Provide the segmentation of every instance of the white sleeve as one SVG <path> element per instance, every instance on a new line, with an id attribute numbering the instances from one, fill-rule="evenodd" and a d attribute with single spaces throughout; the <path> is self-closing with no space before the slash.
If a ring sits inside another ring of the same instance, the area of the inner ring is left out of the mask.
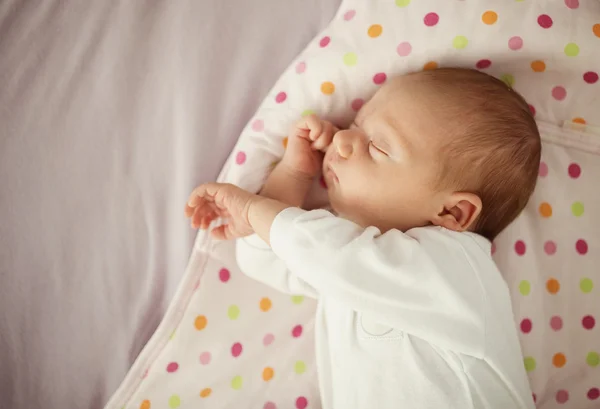
<path id="1" fill-rule="evenodd" d="M 334 299 L 380 323 L 396 328 L 444 348 L 478 357 L 483 356 L 485 328 L 484 297 L 477 276 L 471 267 L 464 251 L 450 240 L 443 240 L 443 234 L 434 229 L 419 229 L 427 234 L 418 239 L 394 229 L 383 234 L 375 227 L 363 228 L 352 222 L 336 216 L 324 210 L 305 211 L 297 208 L 287 208 L 276 217 L 270 230 L 270 239 L 273 250 L 286 264 L 291 272 L 316 290 L 320 297 Z"/>
<path id="2" fill-rule="evenodd" d="M 260 238 L 256 234 L 236 240 L 236 257 L 238 265 L 243 273 L 252 278 L 284 293 L 295 295 L 304 295 L 309 297 L 316 298 L 316 292 L 311 286 L 296 276 L 291 274 L 283 260 L 279 258 L 265 242 Z"/>

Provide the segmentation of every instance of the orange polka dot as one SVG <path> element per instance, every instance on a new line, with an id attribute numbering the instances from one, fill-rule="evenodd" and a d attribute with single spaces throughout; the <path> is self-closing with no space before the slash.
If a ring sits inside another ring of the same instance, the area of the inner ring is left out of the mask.
<path id="1" fill-rule="evenodd" d="M 593 32 L 596 36 L 600 38 L 600 22 L 599 24 L 595 24 L 593 27 Z"/>
<path id="2" fill-rule="evenodd" d="M 262 377 L 264 381 L 269 381 L 273 378 L 274 374 L 274 370 L 273 369 L 269 367 L 265 367 L 262 374 Z"/>
<path id="3" fill-rule="evenodd" d="M 551 205 L 545 202 L 543 202 L 539 207 L 539 211 L 542 217 L 548 218 L 552 216 L 552 209 Z"/>
<path id="4" fill-rule="evenodd" d="M 148 400 L 144 400 L 140 405 L 140 409 L 150 409 L 151 407 L 151 402 Z"/>
<path id="5" fill-rule="evenodd" d="M 531 69 L 535 72 L 544 72 L 546 68 L 544 61 L 538 60 L 531 62 Z"/>
<path id="6" fill-rule="evenodd" d="M 323 82 L 321 85 L 321 92 L 326 95 L 330 95 L 334 93 L 335 89 L 335 85 L 331 82 Z"/>
<path id="7" fill-rule="evenodd" d="M 271 309 L 272 303 L 270 299 L 265 297 L 266 298 L 262 298 L 260 302 L 260 309 L 265 312 Z"/>
<path id="8" fill-rule="evenodd" d="M 496 12 L 489 10 L 485 12 L 484 12 L 481 18 L 483 23 L 490 25 L 494 24 L 497 20 L 498 16 Z"/>
<path id="9" fill-rule="evenodd" d="M 438 68 L 438 66 L 437 62 L 433 61 L 429 61 L 431 62 L 427 62 L 423 67 L 424 70 L 433 70 Z"/>
<path id="10" fill-rule="evenodd" d="M 584 125 L 586 124 L 586 122 L 583 118 L 579 117 L 576 117 L 572 119 L 572 122 Z"/>
<path id="11" fill-rule="evenodd" d="M 285 150 L 287 147 L 288 141 L 288 137 L 284 137 L 282 141 L 282 143 Z"/>
<path id="12" fill-rule="evenodd" d="M 207 319 L 205 316 L 201 315 L 198 315 L 195 320 L 194 325 L 197 330 L 202 330 L 206 327 L 207 323 Z"/>
<path id="13" fill-rule="evenodd" d="M 374 38 L 375 38 L 381 35 L 382 33 L 382 26 L 378 24 L 374 24 L 369 27 L 368 32 L 369 37 Z"/>
<path id="14" fill-rule="evenodd" d="M 204 388 L 200 393 L 200 397 L 205 398 L 211 395 L 212 391 L 212 389 L 210 388 Z"/>
<path id="15" fill-rule="evenodd" d="M 560 289 L 560 284 L 557 279 L 552 278 L 548 280 L 546 284 L 546 287 L 549 293 L 554 294 L 558 293 Z"/>
<path id="16" fill-rule="evenodd" d="M 566 363 L 566 358 L 564 354 L 560 353 L 556 353 L 553 357 L 552 361 L 554 366 L 558 368 L 559 368 L 563 367 Z"/>

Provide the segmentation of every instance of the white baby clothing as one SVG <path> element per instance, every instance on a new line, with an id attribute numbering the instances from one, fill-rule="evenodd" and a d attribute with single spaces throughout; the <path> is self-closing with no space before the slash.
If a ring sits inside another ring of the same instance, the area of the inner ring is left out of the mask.
<path id="1" fill-rule="evenodd" d="M 474 233 L 458 233 L 439 227 L 414 228 L 404 233 L 393 229 L 383 234 L 375 227 L 364 228 L 324 210 L 307 211 L 297 208 L 287 208 L 277 215 L 270 230 L 271 249 L 256 235 L 237 240 L 237 260 L 242 272 L 285 293 L 305 295 L 319 299 L 315 327 L 317 365 L 323 409 L 443 409 L 531 409 L 534 405 L 524 367 L 507 286 L 491 257 L 490 242 Z"/>

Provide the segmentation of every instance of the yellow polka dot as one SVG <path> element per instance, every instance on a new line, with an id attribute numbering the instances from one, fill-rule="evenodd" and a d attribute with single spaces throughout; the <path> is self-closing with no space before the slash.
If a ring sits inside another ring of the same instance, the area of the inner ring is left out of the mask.
<path id="1" fill-rule="evenodd" d="M 551 205 L 545 202 L 539 206 L 539 213 L 540 213 L 542 217 L 548 218 L 552 216 L 552 209 Z"/>
<path id="2" fill-rule="evenodd" d="M 531 69 L 535 72 L 544 72 L 546 68 L 545 62 L 540 60 L 536 60 L 531 63 Z"/>
<path id="3" fill-rule="evenodd" d="M 269 367 L 265 367 L 262 374 L 262 377 L 264 381 L 269 381 L 273 378 L 274 374 L 274 370 L 273 369 Z"/>
<path id="4" fill-rule="evenodd" d="M 497 20 L 498 16 L 496 12 L 489 10 L 485 12 L 484 12 L 481 18 L 483 23 L 490 25 L 494 24 Z"/>
<path id="5" fill-rule="evenodd" d="M 311 115 L 315 113 L 314 110 L 310 109 L 306 109 L 301 113 L 301 117 L 305 117 Z"/>
<path id="6" fill-rule="evenodd" d="M 553 357 L 552 361 L 554 366 L 558 368 L 564 367 L 563 366 L 567 363 L 565 355 L 561 353 L 556 353 Z"/>
<path id="7" fill-rule="evenodd" d="M 586 123 L 585 119 L 580 117 L 576 117 L 572 119 L 572 122 L 580 124 L 585 125 Z"/>
<path id="8" fill-rule="evenodd" d="M 200 315 L 196 317 L 194 325 L 197 330 L 202 330 L 206 327 L 207 323 L 207 319 L 205 316 L 201 315 Z"/>
<path id="9" fill-rule="evenodd" d="M 456 36 L 453 40 L 453 47 L 457 49 L 464 49 L 468 44 L 468 40 L 465 36 L 459 35 L 461 36 Z"/>
<path id="10" fill-rule="evenodd" d="M 288 141 L 288 137 L 284 137 L 282 141 L 282 143 L 285 150 L 287 147 Z"/>
<path id="11" fill-rule="evenodd" d="M 593 32 L 596 36 L 600 38 L 600 23 L 593 25 Z"/>
<path id="12" fill-rule="evenodd" d="M 265 312 L 271 309 L 272 303 L 270 299 L 265 297 L 266 298 L 262 298 L 260 302 L 260 309 Z"/>
<path id="13" fill-rule="evenodd" d="M 323 82 L 321 85 L 321 92 L 326 95 L 330 95 L 334 93 L 335 89 L 335 85 L 331 82 Z"/>
<path id="14" fill-rule="evenodd" d="M 140 409 L 150 409 L 151 407 L 151 402 L 148 400 L 144 400 L 140 405 Z"/>
<path id="15" fill-rule="evenodd" d="M 378 24 L 374 24 L 369 27 L 368 32 L 369 37 L 374 38 L 375 38 L 381 35 L 382 33 L 382 26 Z"/>
<path id="16" fill-rule="evenodd" d="M 560 289 L 560 284 L 557 279 L 552 278 L 548 280 L 546 284 L 546 287 L 549 293 L 554 294 L 558 293 Z"/>
<path id="17" fill-rule="evenodd" d="M 211 395 L 212 391 L 212 389 L 210 388 L 204 388 L 200 393 L 200 397 L 205 398 Z"/>
<path id="18" fill-rule="evenodd" d="M 505 74 L 500 77 L 500 78 L 507 86 L 512 87 L 513 87 L 515 80 L 513 75 L 511 74 Z"/>
<path id="19" fill-rule="evenodd" d="M 438 66 L 437 62 L 433 61 L 430 61 L 423 65 L 423 70 L 433 70 L 438 68 Z"/>
<path id="20" fill-rule="evenodd" d="M 349 66 L 353 66 L 357 64 L 357 57 L 356 53 L 352 52 L 347 52 L 343 57 L 343 61 L 345 65 Z"/>

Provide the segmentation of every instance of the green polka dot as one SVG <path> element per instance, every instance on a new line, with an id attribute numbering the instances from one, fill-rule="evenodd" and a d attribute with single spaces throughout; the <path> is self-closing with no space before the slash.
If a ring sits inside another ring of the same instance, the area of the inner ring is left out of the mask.
<path id="1" fill-rule="evenodd" d="M 172 340 L 174 338 L 176 330 L 172 330 L 174 331 L 170 334 L 169 339 L 170 340 Z"/>
<path id="2" fill-rule="evenodd" d="M 304 300 L 304 296 L 299 295 L 295 295 L 291 297 L 292 303 L 297 304 L 301 304 Z"/>
<path id="3" fill-rule="evenodd" d="M 505 74 L 500 77 L 500 78 L 507 86 L 512 87 L 513 87 L 515 80 L 513 75 L 509 74 Z"/>
<path id="4" fill-rule="evenodd" d="M 572 57 L 576 56 L 578 55 L 580 50 L 579 49 L 578 45 L 574 43 L 569 43 L 565 46 L 564 51 L 564 52 L 567 56 Z"/>
<path id="5" fill-rule="evenodd" d="M 228 312 L 228 316 L 231 320 L 235 320 L 239 317 L 240 311 L 239 307 L 235 305 L 233 305 L 229 307 Z"/>
<path id="6" fill-rule="evenodd" d="M 343 56 L 343 60 L 344 64 L 348 66 L 352 66 L 356 65 L 357 61 L 357 55 L 353 52 L 348 52 Z"/>
<path id="7" fill-rule="evenodd" d="M 571 209 L 574 216 L 579 217 L 584 213 L 584 207 L 583 203 L 579 202 L 576 202 L 572 204 L 572 208 Z"/>
<path id="8" fill-rule="evenodd" d="M 304 362 L 302 361 L 297 361 L 295 364 L 295 365 L 294 369 L 297 374 L 301 374 L 305 372 L 306 370 L 306 366 Z"/>
<path id="9" fill-rule="evenodd" d="M 585 278 L 580 281 L 580 287 L 581 291 L 585 293 L 589 293 L 591 292 L 593 288 L 593 284 L 592 280 L 588 278 Z"/>
<path id="10" fill-rule="evenodd" d="M 310 109 L 307 109 L 305 110 L 301 113 L 302 118 L 303 117 L 305 117 L 315 113 L 314 110 Z"/>
<path id="11" fill-rule="evenodd" d="M 179 407 L 181 403 L 180 397 L 177 395 L 172 395 L 169 399 L 168 403 L 170 408 L 174 409 Z"/>
<path id="12" fill-rule="evenodd" d="M 463 49 L 467 46 L 468 42 L 468 39 L 464 36 L 456 36 L 453 40 L 453 47 L 457 49 Z"/>
<path id="13" fill-rule="evenodd" d="M 587 355 L 586 360 L 587 364 L 592 367 L 595 367 L 599 365 L 600 363 L 600 355 L 596 352 L 589 352 Z"/>
<path id="14" fill-rule="evenodd" d="M 531 371 L 535 370 L 536 366 L 536 362 L 534 358 L 530 357 L 525 357 L 524 360 L 524 365 L 527 372 L 531 372 Z"/>
<path id="15" fill-rule="evenodd" d="M 531 286 L 528 280 L 522 280 L 519 285 L 519 290 L 521 294 L 525 296 L 529 295 L 529 294 L 531 290 Z"/>
<path id="16" fill-rule="evenodd" d="M 410 4 L 410 1 L 412 0 L 396 0 L 395 3 L 398 7 L 405 7 Z"/>
<path id="17" fill-rule="evenodd" d="M 242 388 L 242 384 L 243 380 L 241 376 L 236 376 L 232 379 L 231 383 L 231 387 L 235 390 L 239 390 Z"/>

